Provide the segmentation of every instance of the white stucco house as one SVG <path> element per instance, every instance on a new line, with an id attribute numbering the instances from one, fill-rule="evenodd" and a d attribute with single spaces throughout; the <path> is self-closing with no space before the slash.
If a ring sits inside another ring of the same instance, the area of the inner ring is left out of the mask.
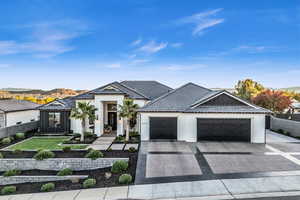
<path id="1" fill-rule="evenodd" d="M 95 122 L 90 122 L 90 126 L 96 135 L 103 135 L 105 125 L 110 125 L 117 135 L 124 135 L 124 122 L 117 112 L 118 105 L 122 105 L 124 98 L 129 98 L 133 99 L 135 103 L 139 105 L 138 116 L 136 128 L 141 133 L 141 139 L 145 141 L 165 139 L 193 142 L 204 140 L 221 141 L 240 141 L 256 143 L 265 143 L 265 116 L 270 114 L 270 111 L 254 105 L 239 98 L 226 91 L 214 91 L 197 85 L 192 83 L 188 83 L 176 89 L 173 89 L 156 81 L 125 81 L 121 82 L 114 82 L 100 87 L 83 94 L 69 98 L 55 101 L 49 104 L 40 107 L 41 113 L 41 130 L 47 131 L 74 132 L 81 132 L 81 124 L 79 120 L 71 119 L 69 117 L 71 109 L 76 106 L 78 102 L 88 102 L 97 108 Z"/>
<path id="2" fill-rule="evenodd" d="M 35 109 L 40 105 L 29 101 L 10 99 L 6 99 L 4 100 L 0 100 L 0 128 L 10 127 L 11 126 L 18 125 L 39 120 L 39 110 Z"/>

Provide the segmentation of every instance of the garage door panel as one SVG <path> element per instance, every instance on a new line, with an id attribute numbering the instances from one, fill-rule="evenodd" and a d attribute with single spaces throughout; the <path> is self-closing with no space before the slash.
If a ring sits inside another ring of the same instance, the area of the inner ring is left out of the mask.
<path id="1" fill-rule="evenodd" d="M 150 139 L 177 139 L 177 118 L 173 117 L 151 117 L 150 120 Z"/>
<path id="2" fill-rule="evenodd" d="M 202 140 L 223 141 L 245 141 L 250 142 L 251 138 L 251 120 L 249 119 L 197 119 L 197 132 L 198 140 Z"/>

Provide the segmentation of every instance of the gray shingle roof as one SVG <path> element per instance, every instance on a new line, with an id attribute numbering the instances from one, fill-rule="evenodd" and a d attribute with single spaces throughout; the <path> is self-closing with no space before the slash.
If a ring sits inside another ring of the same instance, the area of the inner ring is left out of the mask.
<path id="1" fill-rule="evenodd" d="M 211 90 L 202 87 L 192 83 L 188 83 L 162 96 L 154 100 L 139 110 L 142 111 L 157 111 L 182 112 L 185 110 L 192 104 L 199 99 L 211 92 Z"/>
<path id="2" fill-rule="evenodd" d="M 21 100 L 10 99 L 8 100 L 0 100 L 0 110 L 1 110 L 5 112 L 24 111 L 22 110 L 35 110 L 36 108 L 40 106 L 40 105 L 29 101 Z"/>
<path id="3" fill-rule="evenodd" d="M 133 89 L 139 93 L 144 95 L 145 96 L 149 99 L 152 100 L 172 90 L 174 90 L 173 89 L 167 86 L 156 81 L 122 81 L 121 84 Z"/>
<path id="4" fill-rule="evenodd" d="M 209 106 L 201 105 L 201 103 L 206 101 L 206 100 L 214 97 L 221 93 L 228 93 L 224 91 L 213 91 L 202 87 L 192 83 L 187 83 L 189 84 L 184 85 L 179 88 L 172 91 L 154 100 L 139 110 L 141 112 L 172 112 L 195 113 L 272 113 L 269 110 L 252 105 L 242 100 L 240 101 L 245 102 L 245 106 L 237 105 L 211 105 Z M 239 99 L 238 97 L 235 98 Z"/>
<path id="5" fill-rule="evenodd" d="M 129 88 L 124 85 L 123 85 L 118 82 L 112 82 L 112 83 L 105 85 L 95 89 L 83 94 L 79 95 L 74 98 L 79 99 L 93 99 L 94 97 L 94 95 L 105 94 L 122 94 L 126 95 L 131 98 L 136 99 L 147 99 L 147 97 L 142 94 L 139 93 L 133 89 Z M 107 87 L 112 87 L 115 89 L 107 89 Z"/>
<path id="6" fill-rule="evenodd" d="M 43 105 L 37 108 L 40 110 L 71 110 L 74 106 L 75 108 L 75 101 L 74 97 L 69 97 L 62 99 L 58 99 L 54 101 L 47 104 Z"/>

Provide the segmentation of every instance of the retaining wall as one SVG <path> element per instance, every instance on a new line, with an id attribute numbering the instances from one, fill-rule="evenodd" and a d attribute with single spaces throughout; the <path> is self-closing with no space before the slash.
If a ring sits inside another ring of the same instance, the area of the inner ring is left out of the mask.
<path id="1" fill-rule="evenodd" d="M 127 162 L 130 160 L 127 158 L 101 158 L 94 160 L 92 160 L 88 158 L 55 158 L 53 159 L 48 159 L 40 161 L 33 159 L 0 159 L 0 171 L 5 171 L 13 169 L 24 170 L 30 170 L 34 169 L 45 170 L 53 170 L 57 171 L 61 170 L 65 168 L 69 168 L 75 171 L 90 170 L 102 168 L 111 167 L 112 166 L 114 162 L 122 160 Z"/>
<path id="2" fill-rule="evenodd" d="M 18 125 L 11 126 L 3 128 L 0 129 L 0 138 L 2 138 L 14 135 L 19 132 L 23 132 L 23 133 L 37 129 L 39 125 L 39 121 L 33 121 L 35 122 L 31 122 Z"/>

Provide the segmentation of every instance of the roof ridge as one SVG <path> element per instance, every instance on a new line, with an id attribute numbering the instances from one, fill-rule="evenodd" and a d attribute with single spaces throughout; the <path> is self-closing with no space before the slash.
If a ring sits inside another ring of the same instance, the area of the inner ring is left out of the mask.
<path id="1" fill-rule="evenodd" d="M 122 82 L 118 82 L 119 84 L 128 89 L 148 99 L 150 98 L 148 97 L 142 93 L 128 86 L 123 84 Z"/>
<path id="2" fill-rule="evenodd" d="M 174 89 L 170 87 L 165 84 L 162 83 L 156 80 L 124 80 L 119 83 L 128 82 L 140 82 L 138 81 L 143 82 L 154 82 L 159 84 L 169 89 L 173 89 L 172 90 Z"/>
<path id="3" fill-rule="evenodd" d="M 151 105 L 159 100 L 160 100 L 173 93 L 179 90 L 180 89 L 184 88 L 185 87 L 190 84 L 194 84 L 190 82 L 187 83 L 181 86 L 166 93 L 160 96 L 153 100 L 149 103 L 144 106 L 143 108 L 145 108 Z"/>

